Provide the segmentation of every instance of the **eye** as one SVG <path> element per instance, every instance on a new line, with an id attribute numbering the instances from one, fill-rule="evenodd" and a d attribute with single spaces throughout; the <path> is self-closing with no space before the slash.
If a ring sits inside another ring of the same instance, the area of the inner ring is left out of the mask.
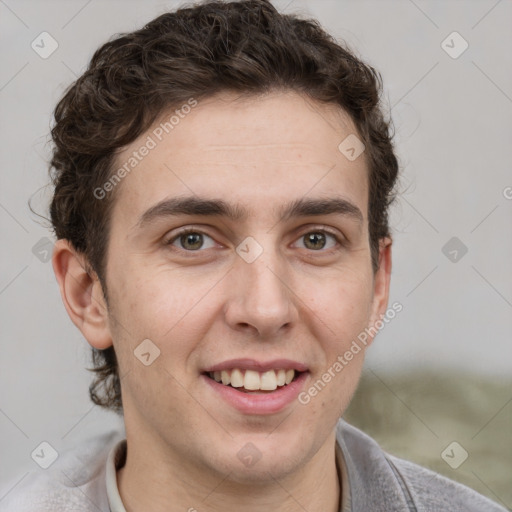
<path id="1" fill-rule="evenodd" d="M 309 249 L 315 251 L 324 251 L 331 249 L 335 247 L 341 243 L 337 236 L 324 230 L 319 230 L 315 231 L 311 231 L 301 236 L 298 240 L 303 242 L 303 248 Z M 329 238 L 331 242 L 329 246 Z"/>
<path id="2" fill-rule="evenodd" d="M 188 229 L 182 231 L 175 236 L 165 242 L 165 245 L 171 245 L 183 250 L 191 252 L 201 249 L 207 249 L 215 247 L 215 243 L 211 237 L 197 230 L 192 229 Z M 205 244 L 205 239 L 207 239 L 211 242 Z"/>
<path id="3" fill-rule="evenodd" d="M 213 238 L 199 230 L 192 228 L 188 228 L 183 230 L 164 242 L 165 246 L 172 246 L 184 251 L 191 252 L 198 252 L 202 249 L 207 249 L 214 248 L 216 244 Z M 300 237 L 296 243 L 299 247 L 318 252 L 326 252 L 330 249 L 336 248 L 336 246 L 343 245 L 338 236 L 323 229 L 307 232 Z"/>

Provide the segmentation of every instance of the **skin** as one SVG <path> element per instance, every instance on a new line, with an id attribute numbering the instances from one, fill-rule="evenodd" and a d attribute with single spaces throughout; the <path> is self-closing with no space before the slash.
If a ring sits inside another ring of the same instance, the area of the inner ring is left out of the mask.
<path id="1" fill-rule="evenodd" d="M 85 271 L 85 262 L 64 239 L 57 242 L 52 262 L 68 314 L 92 346 L 103 350 L 113 344 L 119 360 L 128 449 L 127 463 L 118 473 L 118 486 L 127 511 L 209 510 L 337 511 L 341 493 L 335 463 L 335 425 L 349 404 L 360 378 L 364 349 L 306 406 L 296 400 L 274 415 L 242 414 L 217 395 L 199 374 L 206 367 L 240 356 L 264 361 L 283 357 L 308 364 L 307 389 L 349 348 L 358 335 L 386 312 L 391 268 L 391 239 L 381 239 L 379 271 L 372 271 L 368 230 L 368 172 L 364 154 L 351 162 L 337 149 L 342 139 L 357 132 L 349 116 L 338 107 L 320 104 L 290 91 L 243 99 L 226 93 L 200 102 L 118 185 L 112 216 L 106 270 L 108 309 L 96 274 Z M 233 222 L 230 218 L 194 215 L 163 216 L 140 226 L 139 217 L 161 200 L 187 195 L 224 200 L 247 208 L 247 218 Z M 335 213 L 279 220 L 277 210 L 292 199 L 341 197 L 361 210 L 362 220 Z M 150 339 L 162 352 L 150 366 L 144 366 L 133 354 L 143 339 Z M 262 255 L 249 264 L 234 249 L 249 235 L 263 247 Z M 175 237 L 179 228 L 188 226 L 205 235 L 202 248 L 194 250 Z M 249 441 L 258 448 L 262 458 L 249 468 L 242 464 L 236 453 Z M 343 243 L 326 234 L 325 244 L 307 245 L 304 235 L 331 229 Z M 152 132 L 152 128 L 117 156 L 120 167 Z"/>

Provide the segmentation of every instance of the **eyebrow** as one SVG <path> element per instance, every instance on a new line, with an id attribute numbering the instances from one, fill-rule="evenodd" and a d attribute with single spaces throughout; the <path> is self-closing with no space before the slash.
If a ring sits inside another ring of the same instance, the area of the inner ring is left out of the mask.
<path id="1" fill-rule="evenodd" d="M 165 199 L 150 208 L 141 215 L 137 225 L 142 227 L 160 218 L 182 215 L 217 217 L 224 217 L 233 221 L 240 221 L 245 219 L 249 216 L 249 212 L 239 204 L 231 204 L 221 199 L 208 199 L 195 196 L 188 196 Z M 300 198 L 284 204 L 277 209 L 277 216 L 281 222 L 291 218 L 335 214 L 345 216 L 354 220 L 361 224 L 364 219 L 362 212 L 356 205 L 341 197 L 333 197 L 329 198 Z"/>

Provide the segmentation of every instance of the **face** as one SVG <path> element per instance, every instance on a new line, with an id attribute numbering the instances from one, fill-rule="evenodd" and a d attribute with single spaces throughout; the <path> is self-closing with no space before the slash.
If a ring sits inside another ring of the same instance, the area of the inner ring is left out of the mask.
<path id="1" fill-rule="evenodd" d="M 361 371 L 364 349 L 335 372 L 332 368 L 361 332 L 385 312 L 388 289 L 386 271 L 372 272 L 368 230 L 368 175 L 364 154 L 351 162 L 337 146 L 357 129 L 342 110 L 312 102 L 290 91 L 247 100 L 224 94 L 198 103 L 169 133 L 158 131 L 159 122 L 116 157 L 119 168 L 151 137 L 156 144 L 119 183 L 112 215 L 106 270 L 109 305 L 109 332 L 119 360 L 126 432 L 160 458 L 182 461 L 183 466 L 254 481 L 291 474 L 334 445 L 333 429 L 355 390 Z M 324 384 L 313 397 L 308 391 L 320 378 Z M 330 369 L 331 379 L 321 378 Z M 389 262 L 388 248 L 382 252 Z"/>

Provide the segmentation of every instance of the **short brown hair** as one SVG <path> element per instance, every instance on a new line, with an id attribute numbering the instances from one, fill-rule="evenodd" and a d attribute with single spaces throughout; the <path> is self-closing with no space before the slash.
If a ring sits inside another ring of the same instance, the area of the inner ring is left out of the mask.
<path id="1" fill-rule="evenodd" d="M 54 109 L 55 123 L 51 133 L 54 143 L 51 171 L 55 189 L 50 211 L 56 236 L 67 240 L 82 254 L 100 280 L 106 297 L 105 263 L 108 245 L 110 213 L 116 196 L 114 192 L 104 199 L 98 199 L 93 192 L 111 177 L 117 152 L 147 130 L 166 109 L 180 106 L 192 97 L 200 100 L 224 91 L 255 95 L 277 90 L 293 90 L 319 102 L 338 105 L 350 115 L 366 148 L 365 155 L 369 171 L 369 233 L 373 271 L 378 269 L 379 240 L 389 235 L 388 210 L 393 199 L 398 166 L 392 143 L 391 121 L 385 119 L 381 105 L 382 82 L 379 73 L 356 57 L 349 49 L 324 31 L 316 20 L 281 14 L 266 0 L 208 1 L 161 15 L 139 30 L 118 35 L 95 51 L 87 70 L 70 87 Z M 90 396 L 94 403 L 121 412 L 122 408 L 120 380 L 114 348 L 99 351 L 93 348 L 93 361 L 96 377 L 90 387 Z"/>

